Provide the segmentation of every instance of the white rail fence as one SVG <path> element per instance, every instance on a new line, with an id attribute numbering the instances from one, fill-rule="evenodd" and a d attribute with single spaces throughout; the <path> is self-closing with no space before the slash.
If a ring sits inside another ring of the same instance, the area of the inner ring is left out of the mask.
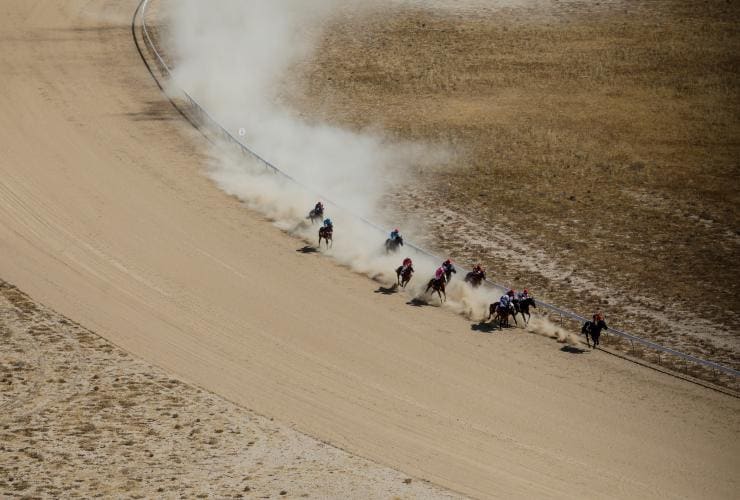
<path id="1" fill-rule="evenodd" d="M 274 173 L 295 183 L 324 200 L 329 204 L 342 210 L 383 234 L 386 229 L 358 214 L 354 214 L 343 207 L 338 206 L 265 159 L 218 123 L 198 102 L 176 83 L 171 70 L 157 49 L 149 32 L 146 21 L 146 10 L 151 0 L 142 0 L 136 10 L 132 24 L 132 32 L 135 28 L 136 18 L 140 18 L 142 38 L 147 49 L 156 60 L 161 70 L 168 78 L 170 91 L 175 91 L 187 102 L 189 109 L 188 114 L 198 123 L 194 126 L 205 127 L 211 132 L 237 147 L 244 155 L 259 162 Z M 629 343 L 633 352 L 637 346 L 654 351 L 657 355 L 658 364 L 662 360 L 661 356 L 672 357 L 681 361 L 686 372 L 690 363 L 703 367 L 713 372 L 715 376 L 722 374 L 730 376 L 729 384 L 735 388 L 740 372 L 730 367 L 669 348 L 632 334 L 610 327 L 605 333 L 614 335 Z M 565 321 L 586 322 L 587 318 L 536 299 L 537 307 L 546 309 L 558 317 L 562 326 Z M 420 253 L 436 259 L 441 262 L 442 258 L 406 240 L 405 244 Z M 509 289 L 504 285 L 486 279 L 485 285 L 503 290 Z M 156 76 L 150 68 L 152 75 L 156 81 Z M 133 35 L 138 47 L 135 33 Z"/>

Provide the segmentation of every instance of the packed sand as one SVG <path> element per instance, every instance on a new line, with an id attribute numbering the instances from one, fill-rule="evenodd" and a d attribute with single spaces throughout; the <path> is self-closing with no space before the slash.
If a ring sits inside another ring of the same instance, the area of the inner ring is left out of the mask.
<path id="1" fill-rule="evenodd" d="M 7 496 L 90 497 L 96 496 L 232 498 L 248 497 L 273 498 L 351 498 L 449 498 L 458 496 L 332 447 L 200 389 L 189 386 L 150 365 L 140 361 L 91 332 L 32 301 L 12 285 L 0 281 L 1 395 L 0 493 Z"/>
<path id="2" fill-rule="evenodd" d="M 169 377 L 190 383 L 257 412 L 289 427 L 402 472 L 382 472 L 390 483 L 409 475 L 473 497 L 643 498 L 652 497 L 733 498 L 737 492 L 739 404 L 735 398 L 596 351 L 587 353 L 523 331 L 498 335 L 472 329 L 470 322 L 441 308 L 417 306 L 402 294 L 373 293 L 379 285 L 338 265 L 321 254 L 296 251 L 305 246 L 219 190 L 203 174 L 205 143 L 164 100 L 133 47 L 129 25 L 136 1 L 3 1 L 0 112 L 0 275 L 36 299 L 143 361 L 123 360 L 138 368 L 119 367 L 135 384 Z M 27 452 L 0 450 L 3 475 L 14 466 L 53 475 L 56 471 L 39 462 L 29 440 Z M 150 408 L 146 394 L 131 396 L 137 415 L 152 415 L 152 427 L 166 433 L 173 411 Z M 73 401 L 97 384 L 88 378 L 63 379 Z M 44 418 L 38 408 L 54 399 L 43 379 L 38 400 L 26 403 L 33 418 Z M 306 493 L 268 482 L 269 468 L 258 470 L 270 495 Z M 220 414 L 202 426 L 229 432 L 228 417 Z M 75 337 L 44 329 L 37 335 L 62 336 L 61 343 L 76 352 Z M 239 410 L 210 395 L 200 397 L 236 416 Z M 147 453 L 136 437 L 120 436 L 120 444 Z M 78 423 L 103 429 L 108 412 Z M 161 397 L 194 390 L 171 382 Z M 220 494 L 193 480 L 192 494 Z M 343 461 L 362 471 L 366 462 L 344 456 Z M 260 420 L 247 433 L 276 429 Z M 156 467 L 175 468 L 169 457 L 159 456 Z M 127 484 L 116 472 L 105 484 Z M 88 347 L 105 351 L 105 343 L 97 339 Z M 82 458 L 79 475 L 92 473 Z M 109 368 L 99 377 L 112 385 Z M 287 458 L 275 468 L 293 466 Z M 151 364 L 171 375 L 145 368 Z M 180 436 L 172 424 L 172 442 Z"/>

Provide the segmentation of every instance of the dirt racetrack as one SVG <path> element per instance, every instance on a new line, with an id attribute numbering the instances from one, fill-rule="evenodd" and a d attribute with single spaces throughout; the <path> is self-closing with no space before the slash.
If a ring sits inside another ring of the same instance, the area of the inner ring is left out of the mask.
<path id="1" fill-rule="evenodd" d="M 342 448 L 473 497 L 645 497 L 733 498 L 738 490 L 740 407 L 737 399 L 599 352 L 573 354 L 547 338 L 519 333 L 503 335 L 474 332 L 467 321 L 437 307 L 410 307 L 403 296 L 373 293 L 378 284 L 338 266 L 321 255 L 296 252 L 303 245 L 216 188 L 202 173 L 204 142 L 170 107 L 142 64 L 131 40 L 130 23 L 137 1 L 100 1 L 4 0 L 0 6 L 0 275 L 39 301 L 86 326 L 131 353 L 197 385 Z"/>

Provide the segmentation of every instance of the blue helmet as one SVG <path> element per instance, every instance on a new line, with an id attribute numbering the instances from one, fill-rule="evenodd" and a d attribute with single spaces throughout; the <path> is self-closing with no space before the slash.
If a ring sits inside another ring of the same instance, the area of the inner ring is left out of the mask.
<path id="1" fill-rule="evenodd" d="M 332 225 L 332 223 L 331 219 L 327 218 L 324 220 L 324 224 L 327 225 Z"/>

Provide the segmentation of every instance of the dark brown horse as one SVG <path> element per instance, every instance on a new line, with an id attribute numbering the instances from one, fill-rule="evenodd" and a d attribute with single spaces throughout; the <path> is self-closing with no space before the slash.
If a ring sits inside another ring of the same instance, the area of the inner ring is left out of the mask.
<path id="1" fill-rule="evenodd" d="M 323 217 L 324 212 L 323 209 L 319 210 L 315 208 L 309 212 L 309 213 L 307 217 L 309 219 L 312 224 L 317 221 L 321 221 Z"/>
<path id="2" fill-rule="evenodd" d="M 329 227 L 322 226 L 319 230 L 319 241 L 318 246 L 321 247 L 321 243 L 322 237 L 326 242 L 327 248 L 331 247 L 333 242 L 333 229 Z"/>
<path id="3" fill-rule="evenodd" d="M 501 306 L 499 302 L 495 302 L 489 306 L 489 315 L 487 319 L 490 320 L 493 316 L 493 322 L 495 326 L 497 324 L 500 330 L 505 326 L 508 327 L 509 325 L 509 315 L 513 318 L 515 323 L 518 327 L 515 311 L 512 311 L 511 308 Z"/>
<path id="4" fill-rule="evenodd" d="M 585 335 L 588 347 L 592 347 L 589 341 L 589 336 L 593 343 L 593 348 L 599 345 L 599 341 L 600 335 L 602 330 L 608 330 L 607 325 L 603 319 L 599 319 L 594 321 L 586 321 L 582 327 L 581 332 Z"/>
<path id="5" fill-rule="evenodd" d="M 399 235 L 394 239 L 389 239 L 391 238 L 386 239 L 385 244 L 385 249 L 387 254 L 392 252 L 396 252 L 404 245 L 403 238 Z"/>
<path id="6" fill-rule="evenodd" d="M 469 283 L 472 287 L 476 288 L 482 284 L 486 277 L 485 272 L 481 271 L 472 271 L 467 273 L 464 279 L 465 282 Z"/>
<path id="7" fill-rule="evenodd" d="M 409 266 L 405 268 L 403 266 L 399 266 L 396 270 L 398 284 L 403 288 L 409 283 L 413 273 L 414 272 L 413 267 Z"/>
<path id="8" fill-rule="evenodd" d="M 536 308 L 535 300 L 531 297 L 527 297 L 526 299 L 514 301 L 515 311 L 514 317 L 515 319 L 517 314 L 521 314 L 526 327 L 531 316 L 529 310 L 530 306 Z"/>
<path id="9" fill-rule="evenodd" d="M 431 278 L 426 288 L 425 294 L 429 292 L 430 289 L 438 293 L 441 302 L 446 301 L 445 280 L 444 278 L 437 279 L 435 278 Z"/>

